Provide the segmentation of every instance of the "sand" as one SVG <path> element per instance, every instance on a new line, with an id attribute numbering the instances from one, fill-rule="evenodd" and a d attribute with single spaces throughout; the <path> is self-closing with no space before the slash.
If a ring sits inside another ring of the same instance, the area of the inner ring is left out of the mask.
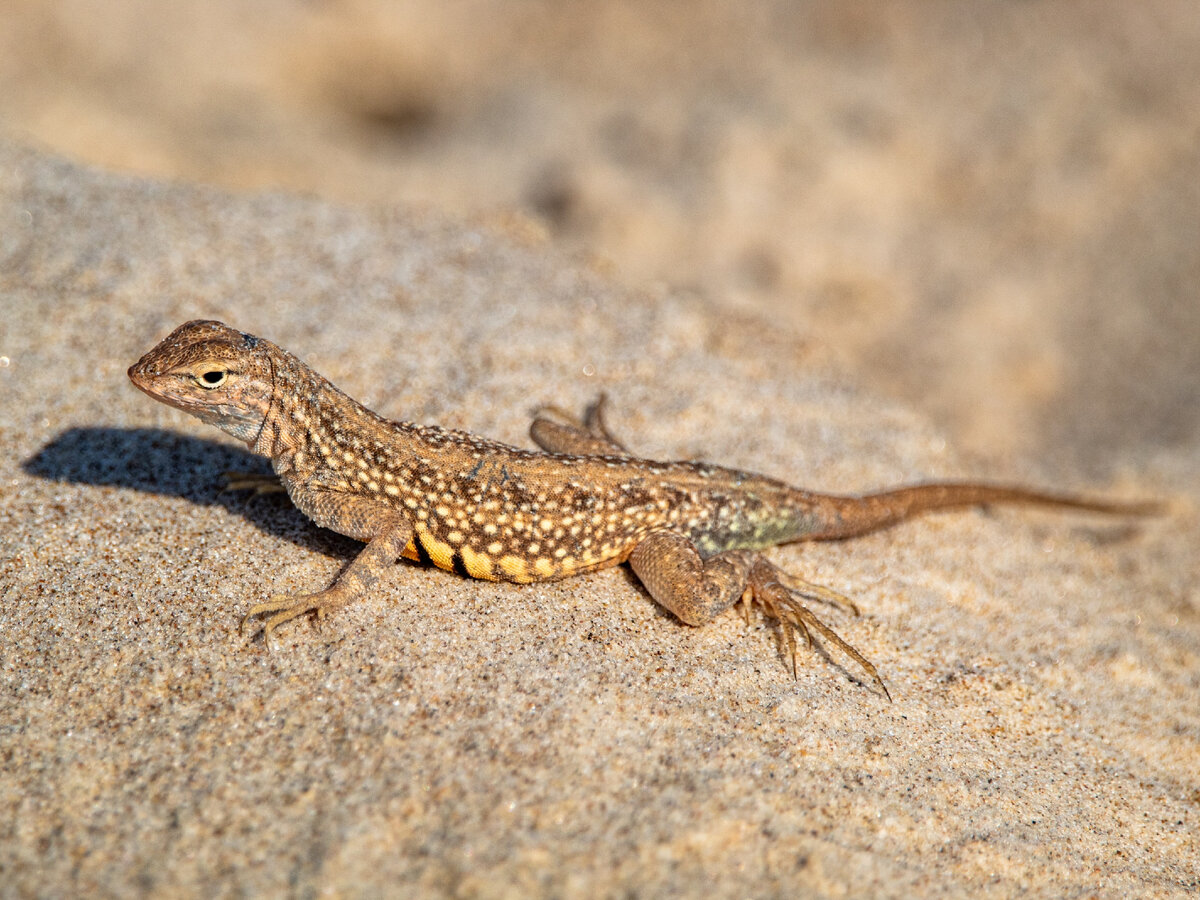
<path id="1" fill-rule="evenodd" d="M 1162 450 L 1098 484 L 1076 479 L 1055 486 L 1169 499 L 1171 514 L 1145 523 L 1020 511 L 947 513 L 852 542 L 779 548 L 774 561 L 855 597 L 864 614 L 827 619 L 878 665 L 895 701 L 888 704 L 837 654 L 802 650 L 795 680 L 770 622 L 729 614 L 702 630 L 686 627 L 658 608 L 623 568 L 539 586 L 490 585 L 404 563 L 366 600 L 318 625 L 303 620 L 281 631 L 274 653 L 237 629 L 243 611 L 269 594 L 324 587 L 359 545 L 313 527 L 281 497 L 221 493 L 221 472 L 264 465 L 222 434 L 137 393 L 125 367 L 182 320 L 210 316 L 276 340 L 384 415 L 464 428 L 523 445 L 530 412 L 544 402 L 575 408 L 608 391 L 614 428 L 636 449 L 657 457 L 704 457 L 827 490 L 850 491 L 931 477 L 1022 474 L 970 468 L 927 417 L 869 391 L 812 335 L 751 312 L 734 314 L 681 289 L 634 290 L 539 239 L 403 209 L 359 209 L 281 193 L 242 193 L 107 174 L 11 142 L 0 145 L 0 802 L 0 895 L 774 896 L 1181 896 L 1200 888 L 1200 614 L 1194 457 Z"/>

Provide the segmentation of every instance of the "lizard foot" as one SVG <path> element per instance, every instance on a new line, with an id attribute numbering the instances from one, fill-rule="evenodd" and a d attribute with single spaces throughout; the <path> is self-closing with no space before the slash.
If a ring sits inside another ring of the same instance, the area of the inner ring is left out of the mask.
<path id="1" fill-rule="evenodd" d="M 283 486 L 276 475 L 258 473 L 234 471 L 227 471 L 223 473 L 224 483 L 221 493 L 242 490 L 253 490 L 255 495 L 268 493 L 281 492 L 285 490 Z"/>
<path id="2" fill-rule="evenodd" d="M 784 643 L 792 659 L 793 676 L 797 677 L 796 662 L 796 634 L 801 635 L 809 647 L 814 646 L 813 633 L 834 644 L 862 668 L 890 702 L 891 697 L 875 666 L 856 649 L 826 625 L 799 600 L 800 596 L 832 605 L 857 615 L 859 610 L 850 599 L 826 587 L 808 582 L 786 573 L 762 557 L 754 561 L 747 589 L 742 598 L 744 612 L 748 618 L 749 600 L 757 601 L 769 615 L 780 622 Z"/>
<path id="3" fill-rule="evenodd" d="M 275 594 L 268 601 L 253 606 L 242 619 L 239 625 L 239 632 L 244 634 L 247 622 L 256 617 L 265 614 L 272 614 L 260 622 L 265 647 L 270 651 L 271 645 L 271 635 L 277 627 L 293 619 L 310 612 L 314 612 L 318 619 L 323 619 L 327 613 L 345 604 L 348 599 L 343 591 L 335 586 L 314 594 L 291 596 Z"/>

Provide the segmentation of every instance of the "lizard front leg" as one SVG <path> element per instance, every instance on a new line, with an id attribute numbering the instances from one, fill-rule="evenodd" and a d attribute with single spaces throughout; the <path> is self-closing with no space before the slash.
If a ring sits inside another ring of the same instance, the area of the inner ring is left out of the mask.
<path id="1" fill-rule="evenodd" d="M 582 422 L 558 407 L 548 406 L 541 409 L 530 426 L 530 435 L 537 445 L 548 452 L 588 456 L 631 456 L 630 452 L 611 434 L 606 424 L 607 395 L 601 394 L 597 400 L 586 409 Z M 546 416 L 555 416 L 558 421 Z"/>
<path id="2" fill-rule="evenodd" d="M 292 496 L 298 506 L 319 524 L 360 540 L 367 540 L 367 545 L 328 588 L 317 593 L 295 596 L 274 595 L 270 600 L 252 607 L 240 623 L 242 631 L 250 619 L 265 613 L 273 613 L 262 622 L 264 641 L 269 648 L 271 633 L 280 625 L 307 612 L 315 612 L 319 618 L 340 607 L 353 602 L 366 593 L 383 572 L 396 562 L 412 537 L 414 528 L 408 520 L 385 504 L 369 498 L 323 492 L 310 492 Z"/>
<path id="3" fill-rule="evenodd" d="M 650 534 L 635 547 L 629 558 L 630 566 L 653 598 L 688 625 L 704 625 L 740 599 L 753 600 L 761 604 L 769 615 L 780 621 L 786 645 L 790 651 L 795 675 L 795 631 L 811 646 L 813 631 L 838 647 L 864 669 L 890 701 L 890 696 L 874 665 L 811 612 L 798 598 L 805 596 L 858 612 L 851 601 L 830 589 L 803 581 L 780 570 L 754 550 L 727 550 L 703 560 L 692 542 L 683 534 L 661 531 Z"/>

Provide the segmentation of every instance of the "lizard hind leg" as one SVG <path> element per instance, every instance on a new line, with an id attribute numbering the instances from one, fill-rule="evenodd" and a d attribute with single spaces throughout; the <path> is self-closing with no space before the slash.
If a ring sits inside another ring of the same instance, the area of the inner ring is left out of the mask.
<path id="1" fill-rule="evenodd" d="M 875 666 L 856 649 L 817 617 L 811 610 L 800 601 L 801 597 L 817 600 L 858 615 L 857 606 L 848 598 L 829 588 L 802 580 L 781 570 L 762 556 L 755 559 L 750 571 L 749 591 L 769 616 L 779 620 L 785 646 L 791 657 L 794 678 L 796 675 L 796 633 L 801 636 L 810 648 L 814 645 L 813 632 L 837 647 L 862 668 L 890 702 L 891 697 Z"/>
<path id="2" fill-rule="evenodd" d="M 797 632 L 811 647 L 814 634 L 837 647 L 863 669 L 890 701 L 890 696 L 875 667 L 856 649 L 827 626 L 801 602 L 802 596 L 858 613 L 851 601 L 831 589 L 804 581 L 780 570 L 757 552 L 746 550 L 728 550 L 703 559 L 693 542 L 683 534 L 659 530 L 644 537 L 630 554 L 628 563 L 653 598 L 687 624 L 699 626 L 707 623 L 740 600 L 758 602 L 770 617 L 779 620 L 785 648 L 791 655 L 794 675 Z"/>

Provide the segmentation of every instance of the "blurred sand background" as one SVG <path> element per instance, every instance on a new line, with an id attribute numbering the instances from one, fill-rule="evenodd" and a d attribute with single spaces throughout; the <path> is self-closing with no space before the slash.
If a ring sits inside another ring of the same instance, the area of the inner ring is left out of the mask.
<path id="1" fill-rule="evenodd" d="M 14 0 L 0 7 L 0 353 L 0 895 L 218 893 L 505 896 L 545 895 L 1183 896 L 1200 886 L 1200 558 L 1200 16 L 1191 3 L 683 3 L 85 2 Z M 834 624 L 879 665 L 897 700 L 888 707 L 822 654 L 804 654 L 798 682 L 786 676 L 769 626 L 728 617 L 701 631 L 679 627 L 619 572 L 515 591 L 406 567 L 373 598 L 316 629 L 302 622 L 272 656 L 235 632 L 238 614 L 270 590 L 303 591 L 327 581 L 355 550 L 276 501 L 219 494 L 219 472 L 255 463 L 215 432 L 147 401 L 125 383 L 123 368 L 182 319 L 213 315 L 278 340 L 384 414 L 464 427 L 517 443 L 537 402 L 580 406 L 605 387 L 630 446 L 662 456 L 700 455 L 834 491 L 966 473 L 1169 499 L 1171 516 L 1143 525 L 1006 513 L 944 516 L 858 542 L 780 550 L 780 563 L 854 594 L 866 615 Z"/>
<path id="2" fill-rule="evenodd" d="M 728 308 L 755 311 L 825 339 L 871 387 L 915 404 L 949 431 L 959 449 L 995 460 L 1018 452 L 1054 474 L 1104 474 L 1163 448 L 1194 447 L 1200 427 L 1200 18 L 1192 2 L 793 3 L 667 2 L 393 3 L 368 0 L 112 2 L 13 0 L 0 11 L 0 122 L 73 158 L 115 169 L 244 189 L 281 187 L 355 204 L 425 206 L 462 218 L 526 219 L 557 244 L 609 261 L 622 283 L 680 285 Z"/>

